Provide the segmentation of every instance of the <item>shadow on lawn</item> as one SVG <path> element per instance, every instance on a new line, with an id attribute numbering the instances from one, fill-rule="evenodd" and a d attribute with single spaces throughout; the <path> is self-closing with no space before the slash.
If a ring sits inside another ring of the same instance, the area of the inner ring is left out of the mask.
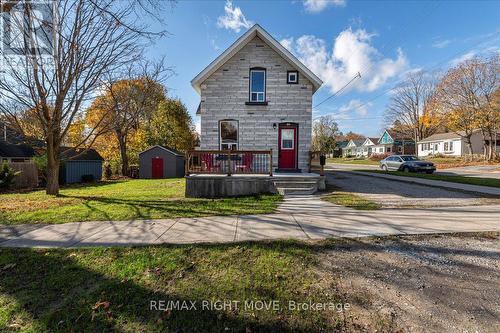
<path id="1" fill-rule="evenodd" d="M 12 316 L 22 318 L 21 311 L 25 312 L 26 321 L 33 321 L 33 331 L 62 332 L 77 331 L 94 332 L 154 331 L 163 332 L 309 332 L 318 331 L 326 324 L 310 320 L 306 323 L 288 316 L 277 314 L 265 319 L 258 314 L 253 316 L 241 311 L 219 311 L 201 308 L 201 302 L 205 299 L 216 300 L 223 296 L 214 295 L 210 289 L 205 296 L 193 291 L 192 298 L 163 291 L 167 284 L 181 280 L 193 273 L 194 268 L 186 265 L 168 281 L 160 279 L 161 271 L 157 273 L 154 267 L 147 268 L 148 274 L 158 275 L 158 279 L 146 287 L 128 279 L 120 279 L 109 273 L 105 274 L 83 266 L 74 259 L 70 250 L 3 249 L 0 253 L 0 259 L 4 267 L 6 260 L 16 263 L 14 267 L 0 269 L 1 291 L 16 300 L 19 305 L 14 307 Z M 197 309 L 180 311 L 159 311 L 149 309 L 152 300 L 176 301 L 190 303 L 196 301 Z M 268 300 L 275 291 L 262 286 L 257 293 L 261 300 Z M 208 250 L 213 247 L 234 248 L 236 245 L 199 245 L 199 247 Z M 191 246 L 163 246 L 173 250 L 182 249 L 188 253 Z M 301 250 L 303 246 L 291 241 L 284 246 Z M 218 281 L 201 279 L 198 284 L 206 284 L 208 288 Z M 120 250 L 110 250 L 103 254 L 120 257 Z M 237 300 L 242 294 L 240 290 L 233 290 Z M 258 247 L 263 246 L 255 243 L 248 245 Z M 141 276 L 135 275 L 135 279 L 141 281 Z M 11 320 L 10 324 L 19 320 Z"/>
<path id="2" fill-rule="evenodd" d="M 222 199 L 207 199 L 155 200 L 147 199 L 143 200 L 131 199 L 125 199 L 95 196 L 82 196 L 61 194 L 60 197 L 70 198 L 82 200 L 84 205 L 91 211 L 96 211 L 106 219 L 113 220 L 106 211 L 92 204 L 92 202 L 109 205 L 122 205 L 133 210 L 135 218 L 142 218 L 146 219 L 151 218 L 158 217 L 159 214 L 170 217 L 185 217 L 205 215 L 231 215 L 240 214 L 243 210 L 245 214 L 254 213 L 271 212 L 278 204 L 280 200 L 270 200 L 260 196 L 254 196 L 242 197 L 236 200 L 230 198 Z"/>

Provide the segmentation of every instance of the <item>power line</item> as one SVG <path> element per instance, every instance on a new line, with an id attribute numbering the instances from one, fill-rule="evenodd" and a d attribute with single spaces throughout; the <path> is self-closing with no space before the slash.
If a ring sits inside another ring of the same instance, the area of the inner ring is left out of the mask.
<path id="1" fill-rule="evenodd" d="M 361 74 L 359 71 L 350 81 L 338 90 L 328 97 L 319 103 L 312 107 L 314 109 L 318 107 L 324 103 L 338 94 L 353 82 L 355 79 L 360 78 L 361 78 Z"/>
<path id="2" fill-rule="evenodd" d="M 445 63 L 461 54 L 462 54 L 466 51 L 473 49 L 473 48 L 485 43 L 488 42 L 489 38 L 488 39 L 477 43 L 464 49 L 454 54 L 450 57 L 448 57 L 435 65 L 430 67 L 426 69 L 422 69 L 422 71 L 428 71 L 437 67 Z M 399 84 L 406 80 L 403 78 L 395 83 L 395 85 L 391 88 L 387 89 L 381 93 L 372 98 L 365 102 L 349 110 L 352 111 L 359 109 L 364 106 L 386 94 L 389 92 L 398 88 Z M 500 33 L 498 30 L 492 37 L 493 38 Z M 367 118 L 360 118 L 363 119 L 369 119 Z M 320 117 L 319 115 L 316 119 Z M 335 115 L 336 114 L 330 114 Z M 338 119 L 341 120 L 343 119 Z"/>

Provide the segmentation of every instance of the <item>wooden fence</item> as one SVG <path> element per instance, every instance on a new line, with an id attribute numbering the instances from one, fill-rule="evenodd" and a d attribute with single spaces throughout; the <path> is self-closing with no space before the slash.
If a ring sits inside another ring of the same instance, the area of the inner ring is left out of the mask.
<path id="1" fill-rule="evenodd" d="M 9 166 L 16 171 L 20 171 L 19 175 L 15 177 L 12 187 L 16 189 L 27 188 L 34 188 L 38 186 L 38 173 L 37 168 L 35 164 L 31 162 L 8 162 Z"/>

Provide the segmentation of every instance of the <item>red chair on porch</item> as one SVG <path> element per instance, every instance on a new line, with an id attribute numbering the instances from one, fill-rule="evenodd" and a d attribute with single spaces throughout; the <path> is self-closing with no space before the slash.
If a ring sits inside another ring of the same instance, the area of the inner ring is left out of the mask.
<path id="1" fill-rule="evenodd" d="M 220 171 L 220 167 L 219 165 L 214 163 L 214 155 L 211 153 L 204 153 L 206 154 L 202 154 L 201 158 L 202 160 L 202 164 L 204 171 L 213 172 L 218 172 Z"/>
<path id="2" fill-rule="evenodd" d="M 248 152 L 243 154 L 241 162 L 237 167 L 240 171 L 245 172 L 251 172 L 252 170 L 253 158 L 253 154 Z"/>

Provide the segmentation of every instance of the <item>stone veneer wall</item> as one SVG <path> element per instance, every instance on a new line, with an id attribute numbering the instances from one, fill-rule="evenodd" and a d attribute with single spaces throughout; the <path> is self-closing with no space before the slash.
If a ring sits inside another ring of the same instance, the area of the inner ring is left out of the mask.
<path id="1" fill-rule="evenodd" d="M 260 39 L 257 36 L 201 84 L 201 108 L 200 112 L 201 130 L 201 149 L 219 149 L 219 120 L 232 119 L 239 121 L 239 150 L 266 150 L 273 149 L 273 168 L 278 166 L 278 128 L 273 130 L 273 123 L 279 124 L 286 122 L 298 123 L 299 127 L 298 140 L 298 167 L 304 171 L 308 169 L 311 134 L 312 112 L 312 92 L 313 86 L 309 80 L 299 73 L 299 84 L 287 84 L 287 71 L 296 69 Z M 267 106 L 244 105 L 249 99 L 249 70 L 253 67 L 261 67 L 266 68 L 266 94 Z"/>

